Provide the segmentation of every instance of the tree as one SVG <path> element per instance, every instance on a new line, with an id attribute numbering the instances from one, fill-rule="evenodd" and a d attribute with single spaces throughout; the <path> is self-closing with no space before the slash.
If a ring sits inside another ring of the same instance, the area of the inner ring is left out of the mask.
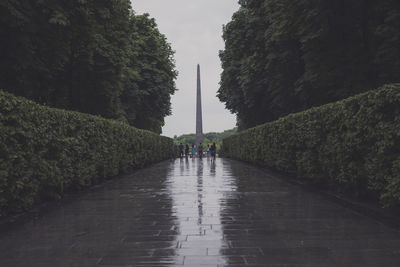
<path id="1" fill-rule="evenodd" d="M 177 75 L 173 58 L 173 52 L 165 37 L 158 31 L 156 22 L 147 15 L 135 16 L 129 0 L 80 0 L 68 1 L 46 0 L 35 1 L 21 0 L 6 0 L 0 2 L 0 39 L 0 88 L 50 106 L 94 114 L 109 118 L 125 121 L 137 127 L 154 131 L 160 133 L 164 121 L 164 117 L 171 114 L 170 97 L 176 90 L 174 81 Z"/>
<path id="2" fill-rule="evenodd" d="M 176 92 L 175 81 L 177 74 L 173 57 L 174 53 L 171 48 L 164 35 L 159 32 L 154 19 L 149 18 L 148 14 L 131 17 L 131 47 L 130 60 L 125 70 L 124 85 L 125 89 L 121 97 L 121 99 L 126 116 L 130 124 L 139 128 L 151 130 L 155 132 L 161 133 L 161 128 L 164 124 L 164 117 L 171 114 L 170 96 Z"/>
<path id="3" fill-rule="evenodd" d="M 398 31 L 400 20 L 400 5 L 398 1 L 388 0 L 380 1 L 360 0 L 348 1 L 342 0 L 336 1 L 318 0 L 314 1 L 266 0 L 239 1 L 242 8 L 232 16 L 232 21 L 223 27 L 223 38 L 225 42 L 225 50 L 220 52 L 223 71 L 218 96 L 228 109 L 237 114 L 239 129 L 248 128 L 265 122 L 274 120 L 287 114 L 341 99 L 386 83 L 400 81 L 400 40 Z"/>

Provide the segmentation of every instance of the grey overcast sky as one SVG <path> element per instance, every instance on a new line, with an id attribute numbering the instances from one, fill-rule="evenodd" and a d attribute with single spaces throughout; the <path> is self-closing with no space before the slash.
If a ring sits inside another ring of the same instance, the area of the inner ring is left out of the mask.
<path id="1" fill-rule="evenodd" d="M 229 112 L 216 96 L 219 86 L 220 74 L 222 70 L 218 54 L 219 50 L 224 49 L 224 43 L 222 39 L 222 26 L 230 21 L 233 13 L 239 9 L 238 0 L 131 0 L 133 9 L 138 14 L 149 13 L 151 17 L 155 18 L 160 32 L 164 34 L 175 52 L 176 68 L 179 73 L 176 83 L 178 90 L 172 98 L 172 115 L 165 118 L 165 124 L 162 135 L 171 137 L 182 134 L 195 133 L 196 87 L 196 78 L 197 64 L 200 64 L 201 70 L 202 96 L 203 122 L 203 132 L 220 132 L 235 127 L 236 117 Z"/>

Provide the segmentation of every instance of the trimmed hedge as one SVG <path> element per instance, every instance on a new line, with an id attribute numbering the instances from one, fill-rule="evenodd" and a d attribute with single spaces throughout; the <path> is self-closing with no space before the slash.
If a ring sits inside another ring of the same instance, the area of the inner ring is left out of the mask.
<path id="1" fill-rule="evenodd" d="M 155 134 L 151 132 L 134 128 L 124 123 L 86 114 L 50 108 L 39 105 L 29 100 L 0 91 L 0 215 L 9 212 L 15 212 L 27 209 L 40 199 L 60 198 L 67 189 L 84 187 L 96 183 L 104 178 L 111 177 L 135 168 L 166 159 L 170 156 L 170 148 L 172 144 L 172 139 Z"/>
<path id="2" fill-rule="evenodd" d="M 224 139 L 222 155 L 250 162 L 310 179 L 318 183 L 326 184 L 337 187 L 344 191 L 351 192 L 356 195 L 373 195 L 379 197 L 384 206 L 394 206 L 400 204 L 400 84 L 391 84 L 344 100 L 284 117 L 276 121 L 264 124 Z"/>

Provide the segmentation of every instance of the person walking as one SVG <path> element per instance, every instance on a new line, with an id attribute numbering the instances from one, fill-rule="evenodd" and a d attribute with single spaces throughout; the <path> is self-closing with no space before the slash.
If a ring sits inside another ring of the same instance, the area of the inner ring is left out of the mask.
<path id="1" fill-rule="evenodd" d="M 192 144 L 192 148 L 191 155 L 192 158 L 195 158 L 196 153 L 196 149 L 194 144 Z"/>
<path id="2" fill-rule="evenodd" d="M 184 148 L 182 143 L 180 143 L 179 148 L 179 153 L 181 159 L 183 156 L 183 148 Z"/>
<path id="3" fill-rule="evenodd" d="M 206 152 L 207 154 L 207 158 L 211 157 L 210 156 L 210 146 L 211 145 L 207 144 Z"/>
<path id="4" fill-rule="evenodd" d="M 215 162 L 216 154 L 216 146 L 215 142 L 214 142 L 211 147 L 210 149 L 211 153 L 211 162 L 213 163 Z"/>
<path id="5" fill-rule="evenodd" d="M 188 158 L 189 156 L 189 146 L 187 143 L 185 146 L 185 157 Z"/>

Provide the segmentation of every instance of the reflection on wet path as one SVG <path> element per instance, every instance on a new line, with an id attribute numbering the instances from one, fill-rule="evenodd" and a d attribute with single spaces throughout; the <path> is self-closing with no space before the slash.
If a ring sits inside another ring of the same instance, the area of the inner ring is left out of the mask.
<path id="1" fill-rule="evenodd" d="M 221 226 L 221 205 L 224 195 L 224 190 L 232 192 L 236 191 L 236 187 L 234 181 L 231 177 L 224 179 L 222 174 L 224 164 L 220 160 L 213 164 L 207 159 L 189 159 L 176 160 L 175 165 L 179 165 L 172 174 L 171 188 L 174 210 L 179 222 L 177 226 L 182 236 L 187 237 L 181 239 L 177 247 L 177 254 L 185 256 L 184 264 L 195 266 L 199 265 L 210 264 L 215 266 L 226 263 L 225 257 L 218 254 L 220 249 L 230 247 L 224 238 Z"/>
<path id="2" fill-rule="evenodd" d="M 323 197 L 286 183 L 267 171 L 237 161 L 218 159 L 214 165 L 207 159 L 189 159 L 161 163 L 107 183 L 78 196 L 72 201 L 65 201 L 34 219 L 0 230 L 0 266 L 196 266 L 400 266 L 400 234 L 396 231 L 329 201 Z"/>

